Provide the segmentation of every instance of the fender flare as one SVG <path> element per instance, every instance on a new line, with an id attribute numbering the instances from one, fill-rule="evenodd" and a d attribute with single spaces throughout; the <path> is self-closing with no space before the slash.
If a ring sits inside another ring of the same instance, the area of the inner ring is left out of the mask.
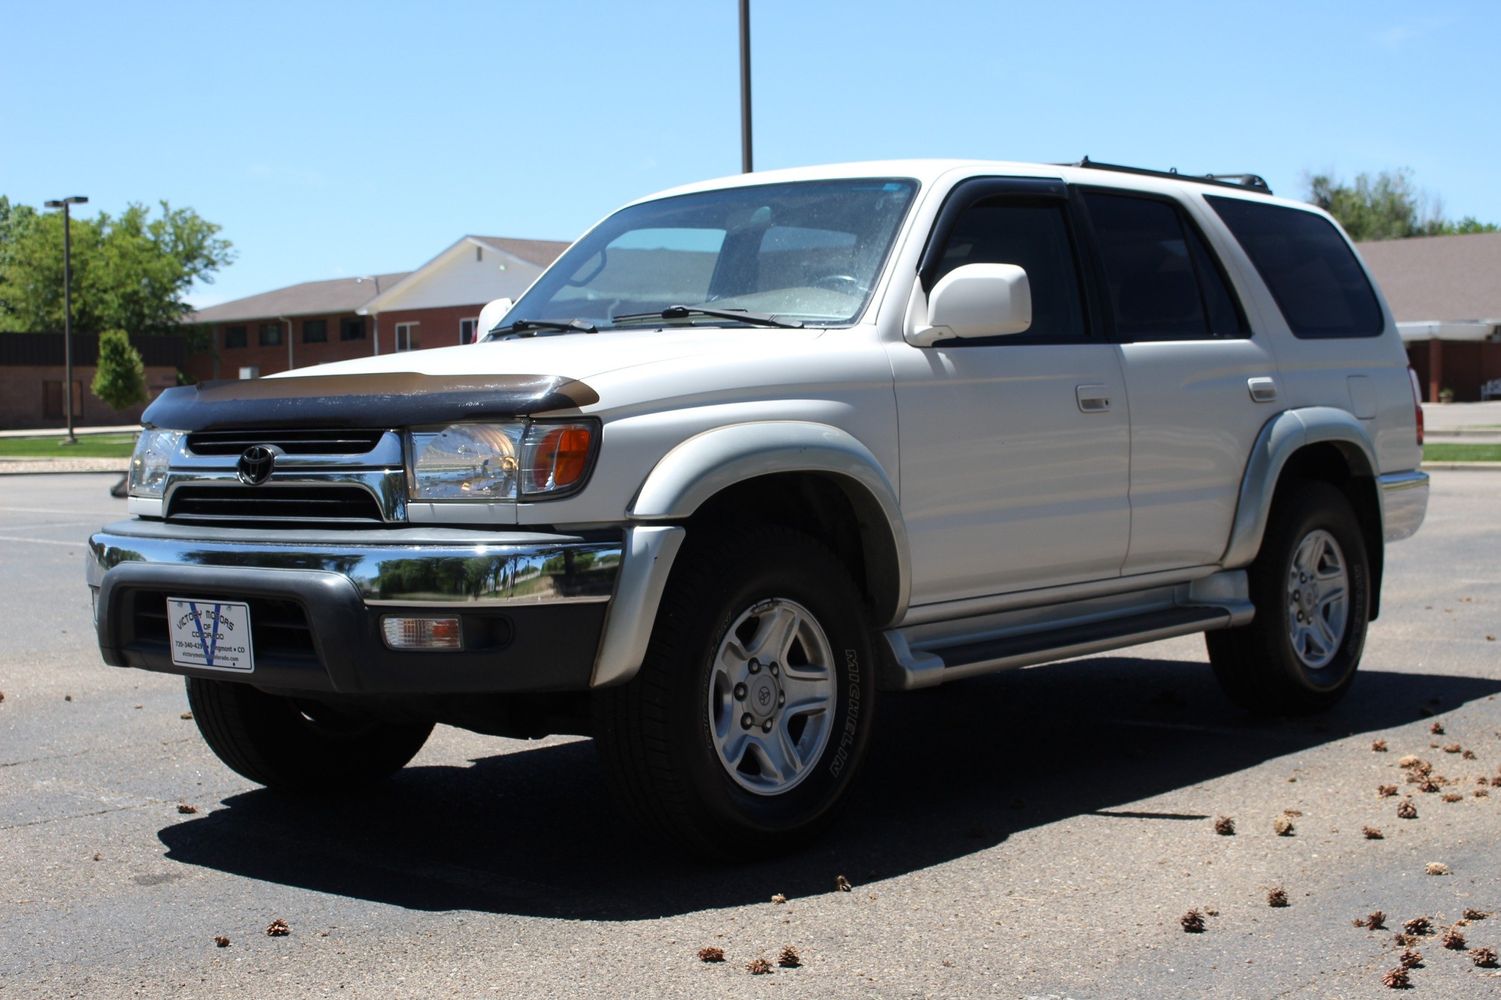
<path id="1" fill-rule="evenodd" d="M 896 489 L 881 464 L 867 447 L 844 429 L 821 423 L 787 420 L 744 423 L 704 431 L 676 445 L 651 470 L 627 510 L 634 522 L 682 522 L 720 491 L 756 477 L 785 473 L 817 473 L 836 479 L 857 510 L 873 521 L 878 516 L 888 535 L 883 541 L 890 550 L 890 561 L 896 574 L 893 620 L 905 610 L 910 596 L 910 566 L 907 534 Z"/>
<path id="2" fill-rule="evenodd" d="M 1220 563 L 1227 568 L 1239 568 L 1252 562 L 1259 551 L 1268 521 L 1272 501 L 1284 468 L 1296 452 L 1309 445 L 1328 443 L 1338 447 L 1357 476 L 1374 477 L 1378 466 L 1369 438 L 1359 420 L 1346 410 L 1332 407 L 1308 407 L 1283 411 L 1270 419 L 1259 432 L 1243 475 L 1230 539 Z"/>

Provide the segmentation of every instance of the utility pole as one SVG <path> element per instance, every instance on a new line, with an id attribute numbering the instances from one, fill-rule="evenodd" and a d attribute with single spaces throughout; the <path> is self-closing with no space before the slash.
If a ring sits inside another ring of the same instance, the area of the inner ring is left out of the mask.
<path id="1" fill-rule="evenodd" d="M 73 408 L 73 379 L 71 325 L 71 251 L 70 228 L 70 206 L 74 204 L 87 204 L 88 198 L 84 196 L 74 196 L 62 199 L 45 201 L 45 207 L 62 209 L 64 217 L 64 235 L 65 337 L 65 375 L 63 392 L 68 444 L 77 444 L 74 425 Z"/>
<path id="2" fill-rule="evenodd" d="M 739 0 L 741 109 L 742 173 L 753 172 L 752 137 L 751 66 L 750 43 L 750 23 L 749 0 Z"/>

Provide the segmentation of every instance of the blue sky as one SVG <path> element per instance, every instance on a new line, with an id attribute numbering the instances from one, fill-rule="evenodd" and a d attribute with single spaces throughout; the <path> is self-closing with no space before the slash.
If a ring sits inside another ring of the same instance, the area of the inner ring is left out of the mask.
<path id="1" fill-rule="evenodd" d="M 221 225 L 239 259 L 193 297 L 200 306 L 306 280 L 415 268 L 465 233 L 568 240 L 622 202 L 672 185 L 739 171 L 737 0 L 328 2 L 187 3 L 0 0 L 9 42 L 0 70 L 0 193 L 27 205 L 77 193 L 91 197 L 88 213 L 166 199 Z M 1027 2 L 751 0 L 757 168 L 888 157 L 957 156 L 1054 161 L 1081 157 L 1196 172 L 1258 171 L 1282 194 L 1301 196 L 1307 172 L 1354 174 L 1408 166 L 1418 186 L 1441 199 L 1443 213 L 1501 223 L 1501 148 L 1494 55 L 1501 28 L 1501 2 L 1427 2 Z"/>

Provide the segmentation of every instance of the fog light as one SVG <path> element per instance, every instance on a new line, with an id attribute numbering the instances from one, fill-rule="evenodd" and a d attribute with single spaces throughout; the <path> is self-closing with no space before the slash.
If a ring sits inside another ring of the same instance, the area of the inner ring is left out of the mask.
<path id="1" fill-rule="evenodd" d="M 458 650 L 462 648 L 460 621 L 457 617 L 411 617 L 383 616 L 382 629 L 386 645 L 393 650 Z"/>

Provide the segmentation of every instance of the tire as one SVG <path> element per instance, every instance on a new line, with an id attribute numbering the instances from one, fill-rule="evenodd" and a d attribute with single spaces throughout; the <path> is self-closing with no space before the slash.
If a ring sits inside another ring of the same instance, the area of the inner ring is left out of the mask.
<path id="1" fill-rule="evenodd" d="M 370 784 L 399 770 L 421 750 L 434 724 L 395 724 L 319 704 L 270 695 L 246 684 L 189 677 L 186 681 L 188 699 L 194 721 L 211 750 L 230 768 L 252 781 L 276 789 L 292 791 L 327 791 Z"/>
<path id="2" fill-rule="evenodd" d="M 1250 597 L 1257 611 L 1251 625 L 1206 634 L 1209 658 L 1218 679 L 1232 702 L 1259 714 L 1303 714 L 1323 710 L 1338 702 L 1353 681 L 1363 649 L 1369 617 L 1371 576 L 1364 538 L 1351 505 L 1340 491 L 1324 482 L 1293 482 L 1278 492 L 1260 552 L 1249 571 Z"/>
<path id="3" fill-rule="evenodd" d="M 873 726 L 875 683 L 870 634 L 862 598 L 842 563 L 816 539 L 791 530 L 769 527 L 686 547 L 669 580 L 643 667 L 629 684 L 597 693 L 596 740 L 616 802 L 647 830 L 705 856 L 736 860 L 780 852 L 811 837 L 832 821 L 863 758 Z"/>

